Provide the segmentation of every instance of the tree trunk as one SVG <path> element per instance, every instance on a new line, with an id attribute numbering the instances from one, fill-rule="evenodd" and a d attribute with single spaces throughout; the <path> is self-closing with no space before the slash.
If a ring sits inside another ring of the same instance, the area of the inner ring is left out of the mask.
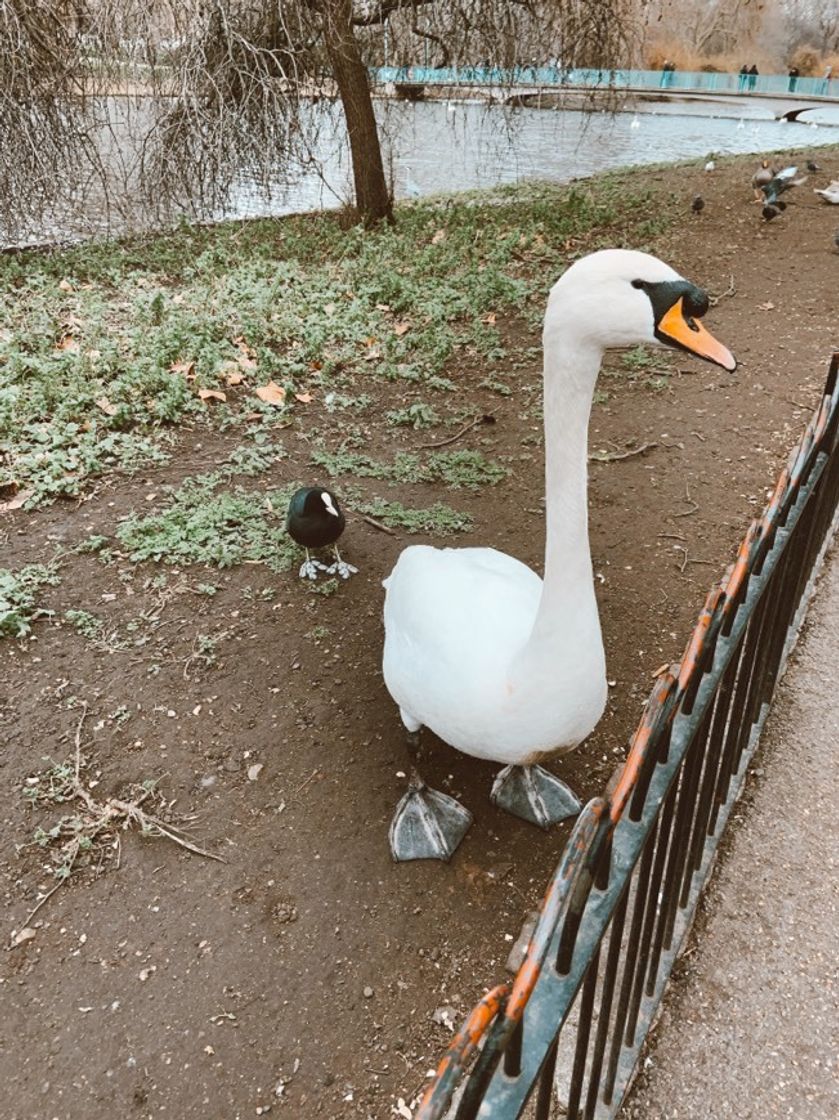
<path id="1" fill-rule="evenodd" d="M 392 201 L 386 183 L 379 136 L 372 101 L 368 77 L 352 27 L 352 0 L 329 0 L 324 4 L 325 44 L 344 110 L 350 143 L 356 205 L 365 227 L 382 221 L 393 222 Z"/>

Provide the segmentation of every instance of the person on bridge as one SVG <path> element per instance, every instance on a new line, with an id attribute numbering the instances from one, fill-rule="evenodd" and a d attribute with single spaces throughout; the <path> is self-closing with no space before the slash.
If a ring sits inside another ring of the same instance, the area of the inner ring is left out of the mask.
<path id="1" fill-rule="evenodd" d="M 829 90 L 829 85 L 832 74 L 832 65 L 828 65 L 825 70 L 823 76 L 821 92 L 826 94 Z"/>
<path id="2" fill-rule="evenodd" d="M 789 70 L 788 75 L 789 79 L 788 88 L 788 92 L 793 92 L 796 90 L 797 82 L 799 75 L 799 69 L 793 65 Z"/>
<path id="3" fill-rule="evenodd" d="M 748 82 L 749 69 L 744 62 L 739 71 L 738 86 L 738 91 L 742 91 L 745 89 Z"/>
<path id="4" fill-rule="evenodd" d="M 748 85 L 749 91 L 755 90 L 756 78 L 758 76 L 759 72 L 755 64 L 753 64 L 748 71 Z"/>

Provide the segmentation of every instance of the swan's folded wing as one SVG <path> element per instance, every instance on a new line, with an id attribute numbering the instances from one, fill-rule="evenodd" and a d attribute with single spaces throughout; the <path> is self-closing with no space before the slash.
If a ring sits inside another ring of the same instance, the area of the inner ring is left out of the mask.
<path id="1" fill-rule="evenodd" d="M 472 682 L 490 686 L 504 673 L 513 655 L 527 641 L 537 612 L 542 586 L 540 578 L 520 561 L 491 549 L 440 550 L 424 546 L 415 546 L 405 550 L 387 581 L 384 614 L 386 636 L 383 667 L 387 687 L 396 700 L 409 711 L 415 711 L 420 694 L 424 705 L 450 702 L 450 691 L 469 689 Z M 428 714 L 417 710 L 415 714 L 427 722 Z"/>

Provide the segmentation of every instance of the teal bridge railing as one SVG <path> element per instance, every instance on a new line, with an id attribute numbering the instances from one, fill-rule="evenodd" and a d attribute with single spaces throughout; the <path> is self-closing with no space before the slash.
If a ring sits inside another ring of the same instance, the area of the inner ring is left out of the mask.
<path id="1" fill-rule="evenodd" d="M 784 74 L 751 75 L 706 71 L 656 71 L 632 69 L 565 69 L 553 66 L 523 66 L 510 69 L 475 66 L 448 68 L 430 68 L 422 66 L 388 66 L 370 69 L 371 78 L 375 84 L 442 86 L 533 87 L 534 91 L 555 88 L 604 89 L 624 89 L 628 91 L 706 93 L 744 95 L 814 97 L 839 101 L 839 78 L 809 77 L 792 78 Z"/>

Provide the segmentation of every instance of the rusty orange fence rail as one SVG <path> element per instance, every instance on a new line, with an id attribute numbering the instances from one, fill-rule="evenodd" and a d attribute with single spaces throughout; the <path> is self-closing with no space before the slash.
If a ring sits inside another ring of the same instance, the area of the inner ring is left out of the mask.
<path id="1" fill-rule="evenodd" d="M 521 968 L 511 982 L 498 985 L 479 1002 L 455 1036 L 416 1114 L 416 1120 L 514 1120 L 525 1113 L 531 1119 L 604 1120 L 618 1113 L 664 988 L 710 871 L 728 815 L 741 789 L 776 685 L 794 643 L 818 568 L 836 523 L 839 500 L 839 352 L 832 359 L 823 398 L 791 456 L 761 517 L 750 525 L 734 563 L 709 594 L 681 661 L 659 675 L 624 764 L 609 794 L 590 801 L 582 811 L 550 883 Z"/>

